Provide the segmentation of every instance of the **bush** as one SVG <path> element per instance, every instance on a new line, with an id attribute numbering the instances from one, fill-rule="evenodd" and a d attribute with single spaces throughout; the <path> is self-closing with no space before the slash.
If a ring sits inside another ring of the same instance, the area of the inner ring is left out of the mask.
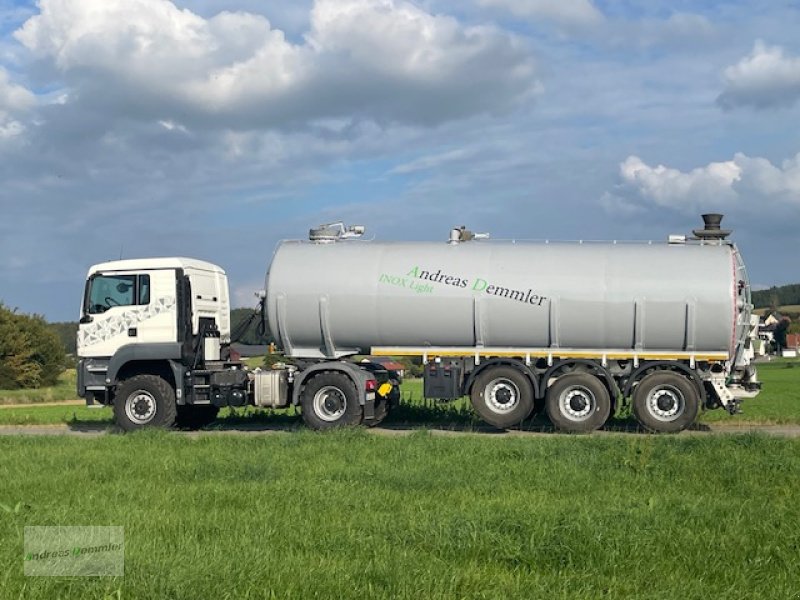
<path id="1" fill-rule="evenodd" d="M 0 389 L 36 388 L 55 385 L 64 368 L 65 350 L 59 338 L 48 326 L 44 319 L 37 315 L 30 316 L 17 313 L 0 304 Z"/>
<path id="2" fill-rule="evenodd" d="M 267 369 L 271 369 L 275 363 L 282 363 L 286 361 L 286 359 L 283 353 L 275 352 L 268 352 L 264 358 L 263 363 L 263 367 Z"/>

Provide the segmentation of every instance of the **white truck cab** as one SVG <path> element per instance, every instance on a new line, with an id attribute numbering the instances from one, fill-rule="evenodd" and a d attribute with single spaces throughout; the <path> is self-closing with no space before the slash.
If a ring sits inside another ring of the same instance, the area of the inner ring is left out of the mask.
<path id="1" fill-rule="evenodd" d="M 223 269 L 211 263 L 182 257 L 113 261 L 90 267 L 87 277 L 77 338 L 77 348 L 80 361 L 78 369 L 78 392 L 90 404 L 112 405 L 118 391 L 132 394 L 131 401 L 120 407 L 116 418 L 121 425 L 169 424 L 186 411 L 187 420 L 207 421 L 215 416 L 218 408 L 212 405 L 208 394 L 197 400 L 198 410 L 183 411 L 186 374 L 194 367 L 224 368 L 220 349 L 230 338 L 230 307 L 227 277 Z M 170 406 L 159 407 L 157 400 L 166 393 Z M 134 389 L 126 391 L 126 381 Z"/>
<path id="2" fill-rule="evenodd" d="M 211 263 L 193 259 L 175 257 L 164 258 L 112 261 L 95 265 L 89 269 L 77 341 L 78 357 L 83 358 L 110 358 L 124 346 L 134 345 L 144 347 L 150 344 L 175 343 L 184 337 L 178 335 L 182 325 L 179 318 L 186 308 L 191 316 L 191 335 L 198 335 L 203 324 L 208 324 L 212 321 L 219 333 L 220 343 L 227 343 L 230 333 L 229 303 L 227 278 L 223 269 Z M 179 306 L 182 285 L 191 293 L 182 299 L 187 306 Z"/>

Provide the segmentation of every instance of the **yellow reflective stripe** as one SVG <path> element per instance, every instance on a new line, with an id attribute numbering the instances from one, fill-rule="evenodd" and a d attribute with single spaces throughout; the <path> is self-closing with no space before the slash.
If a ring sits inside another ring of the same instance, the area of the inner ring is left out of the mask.
<path id="1" fill-rule="evenodd" d="M 478 348 L 454 347 L 372 347 L 370 353 L 375 356 L 426 356 L 430 357 L 443 356 L 464 357 L 477 356 L 482 358 L 495 357 L 519 357 L 546 358 L 550 357 L 559 358 L 577 358 L 619 360 L 633 359 L 646 360 L 688 360 L 693 359 L 699 361 L 725 361 L 730 358 L 727 352 L 668 352 L 649 351 L 635 352 L 631 350 L 594 350 L 554 348 L 550 349 L 534 348 Z"/>

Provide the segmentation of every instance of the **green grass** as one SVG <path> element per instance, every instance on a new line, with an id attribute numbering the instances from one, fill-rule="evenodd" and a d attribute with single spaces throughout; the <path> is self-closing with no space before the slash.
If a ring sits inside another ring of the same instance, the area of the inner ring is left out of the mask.
<path id="1" fill-rule="evenodd" d="M 88 408 L 84 405 L 40 406 L 29 406 L 8 408 L 0 407 L 0 425 L 46 425 L 67 424 L 78 426 L 84 423 L 106 423 L 110 425 L 113 420 L 111 409 L 107 408 Z"/>
<path id="2" fill-rule="evenodd" d="M 60 375 L 57 385 L 49 387 L 44 387 L 37 389 L 5 390 L 0 390 L 0 406 L 10 404 L 31 404 L 45 402 L 56 402 L 68 400 L 72 400 L 76 398 L 76 373 L 75 369 L 67 369 Z"/>
<path id="3" fill-rule="evenodd" d="M 721 424 L 751 423 L 770 424 L 800 424 L 800 360 L 784 359 L 774 359 L 770 362 L 757 364 L 758 373 L 763 385 L 761 393 L 755 398 L 744 401 L 741 415 L 730 416 L 723 410 L 708 411 L 701 416 L 701 422 Z"/>
<path id="4" fill-rule="evenodd" d="M 232 435 L 194 438 L 157 432 L 89 438 L 39 437 L 0 438 L 0 500 L 8 509 L 0 508 L 0 589 L 4 598 L 219 598 L 692 598 L 797 598 L 800 583 L 800 441 L 747 434 L 718 437 L 621 437 L 552 436 L 527 438 L 435 437 L 422 432 L 407 438 L 370 436 L 360 429 L 321 434 L 305 431 L 254 437 Z M 22 575 L 22 532 L 25 525 L 88 525 L 122 525 L 125 529 L 125 577 L 116 578 L 29 578 Z"/>
<path id="5" fill-rule="evenodd" d="M 783 313 L 800 313 L 800 305 L 784 305 L 777 308 L 777 311 Z M 753 309 L 755 314 L 763 315 L 770 311 L 770 308 L 761 308 L 757 309 Z"/>

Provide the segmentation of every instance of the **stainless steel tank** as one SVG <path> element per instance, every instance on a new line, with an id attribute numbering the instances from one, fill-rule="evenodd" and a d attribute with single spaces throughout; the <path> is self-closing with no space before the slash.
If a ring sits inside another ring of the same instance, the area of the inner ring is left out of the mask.
<path id="1" fill-rule="evenodd" d="M 645 351 L 733 352 L 739 336 L 736 326 L 750 290 L 736 247 L 726 242 L 642 243 L 569 243 L 472 241 L 457 243 L 376 242 L 347 240 L 328 243 L 282 242 L 276 251 L 267 276 L 267 315 L 271 330 L 290 357 L 322 358 L 369 352 L 374 346 L 618 349 Z"/>

